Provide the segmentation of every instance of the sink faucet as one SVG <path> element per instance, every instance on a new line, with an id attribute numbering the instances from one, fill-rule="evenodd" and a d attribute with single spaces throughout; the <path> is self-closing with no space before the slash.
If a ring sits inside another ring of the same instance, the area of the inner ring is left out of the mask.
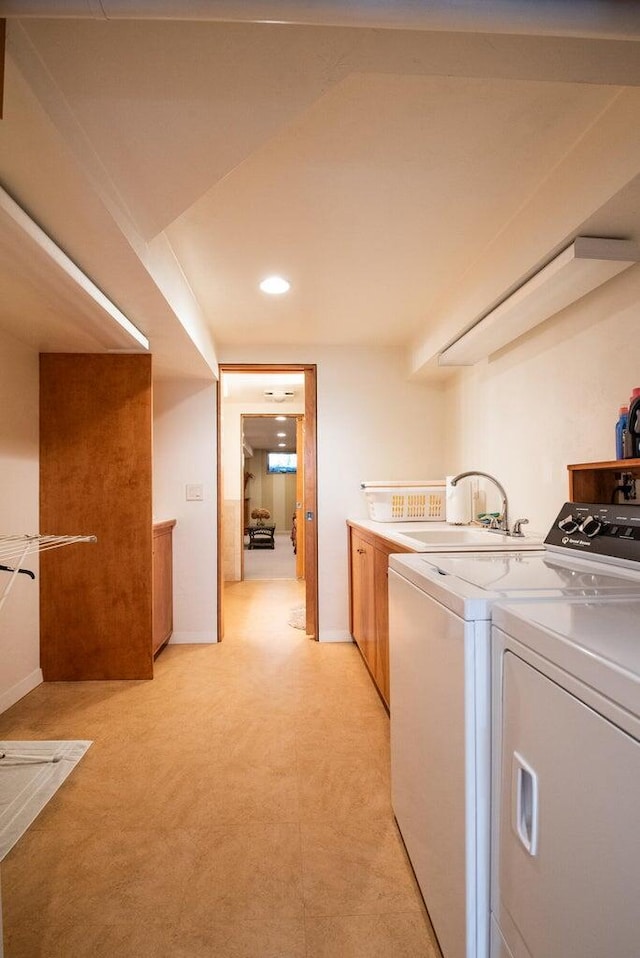
<path id="1" fill-rule="evenodd" d="M 459 480 L 467 477 L 478 476 L 486 478 L 493 482 L 499 491 L 502 497 L 501 512 L 500 518 L 495 525 L 491 526 L 489 531 L 499 531 L 510 536 L 508 521 L 508 502 L 505 490 L 499 481 L 494 477 L 486 472 L 476 471 L 467 471 L 459 474 L 451 479 L 451 485 L 455 487 Z"/>

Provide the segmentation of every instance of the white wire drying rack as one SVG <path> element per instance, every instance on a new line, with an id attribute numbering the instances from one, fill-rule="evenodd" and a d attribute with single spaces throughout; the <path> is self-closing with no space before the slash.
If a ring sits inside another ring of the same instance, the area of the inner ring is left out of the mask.
<path id="1" fill-rule="evenodd" d="M 76 543 L 97 542 L 96 536 L 62 535 L 0 535 L 0 569 L 11 574 L 0 597 L 0 611 L 3 606 L 19 572 L 26 572 L 33 577 L 33 573 L 24 570 L 22 566 L 28 555 L 47 551 Z"/>

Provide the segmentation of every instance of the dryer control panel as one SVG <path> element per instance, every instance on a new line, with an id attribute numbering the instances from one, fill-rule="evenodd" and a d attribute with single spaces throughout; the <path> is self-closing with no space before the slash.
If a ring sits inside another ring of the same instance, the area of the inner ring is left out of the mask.
<path id="1" fill-rule="evenodd" d="M 625 504 L 577 503 L 566 502 L 563 506 L 544 542 L 548 546 L 601 559 L 622 560 L 629 563 L 636 562 L 640 565 L 640 505 Z"/>

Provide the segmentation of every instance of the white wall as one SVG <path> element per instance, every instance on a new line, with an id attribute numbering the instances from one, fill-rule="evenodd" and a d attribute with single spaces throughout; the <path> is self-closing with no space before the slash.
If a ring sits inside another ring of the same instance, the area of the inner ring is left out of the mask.
<path id="1" fill-rule="evenodd" d="M 177 523 L 173 531 L 174 589 L 174 630 L 171 642 L 175 643 L 216 641 L 217 623 L 216 586 L 216 402 L 215 383 L 186 380 L 161 380 L 154 383 L 154 521 L 176 518 Z M 186 501 L 186 484 L 202 484 L 204 497 L 202 501 Z"/>
<path id="2" fill-rule="evenodd" d="M 0 496 L 0 534 L 38 533 L 39 529 L 39 362 L 37 352 L 0 332 L 0 480 L 2 492 Z M 42 681 L 39 651 L 39 582 L 19 574 L 0 612 L 0 712 L 7 708 Z M 35 555 L 24 566 L 38 573 L 38 563 Z M 8 574 L 0 571 L 0 596 L 6 586 Z"/>
<path id="3" fill-rule="evenodd" d="M 404 352 L 394 348 L 340 347 L 268 348 L 221 350 L 220 363 L 280 362 L 317 364 L 318 392 L 318 534 L 320 639 L 326 641 L 349 640 L 348 621 L 348 568 L 346 518 L 367 516 L 366 503 L 360 488 L 361 480 L 428 478 L 443 478 L 443 408 L 441 391 L 428 384 L 407 382 Z"/>
<path id="4" fill-rule="evenodd" d="M 512 517 L 528 516 L 536 530 L 545 533 L 568 495 L 567 464 L 615 459 L 614 427 L 620 405 L 626 403 L 632 388 L 640 385 L 640 266 L 633 267 L 491 358 L 459 374 L 446 388 L 447 455 L 446 472 L 478 468 L 494 474 L 506 486 Z"/>

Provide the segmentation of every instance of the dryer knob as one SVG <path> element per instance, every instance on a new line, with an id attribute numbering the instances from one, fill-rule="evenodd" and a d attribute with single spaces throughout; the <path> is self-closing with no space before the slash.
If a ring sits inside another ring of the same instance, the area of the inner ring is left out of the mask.
<path id="1" fill-rule="evenodd" d="M 574 532 L 578 529 L 578 523 L 572 515 L 567 515 L 564 519 L 560 520 L 558 524 L 558 528 L 565 532 L 570 534 Z"/>
<path id="2" fill-rule="evenodd" d="M 602 521 L 592 516 L 588 516 L 579 527 L 579 531 L 589 538 L 595 537 L 599 533 L 602 528 Z"/>

